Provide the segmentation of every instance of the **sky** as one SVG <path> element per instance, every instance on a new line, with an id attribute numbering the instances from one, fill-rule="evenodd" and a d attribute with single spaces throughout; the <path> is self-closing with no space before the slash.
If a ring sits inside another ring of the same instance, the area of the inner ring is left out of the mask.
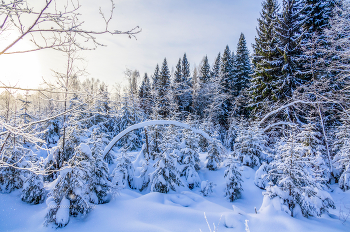
<path id="1" fill-rule="evenodd" d="M 260 13 L 262 0 L 218 0 L 214 1 L 206 0 L 115 0 L 115 8 L 112 21 L 109 29 L 128 30 L 138 25 L 143 30 L 136 35 L 137 39 L 130 39 L 124 35 L 99 35 L 98 40 L 108 46 L 98 48 L 97 50 L 84 52 L 80 54 L 85 60 L 83 65 L 88 73 L 87 77 L 99 78 L 111 87 L 116 83 L 125 82 L 125 69 L 138 70 L 142 77 L 145 72 L 152 75 L 157 64 L 161 65 L 166 56 L 170 70 L 175 67 L 179 59 L 186 53 L 192 69 L 201 62 L 203 56 L 208 55 L 209 62 L 213 63 L 218 53 L 223 51 L 228 44 L 231 51 L 235 51 L 240 34 L 244 32 L 250 52 L 256 33 L 257 19 Z M 26 54 L 0 56 L 0 80 L 5 83 L 20 86 L 24 88 L 36 88 L 42 80 L 53 81 L 52 70 L 64 71 L 65 59 L 63 55 L 56 52 L 46 50 L 44 51 Z M 99 14 L 99 6 L 106 14 L 111 7 L 110 0 L 81 0 L 84 28 L 99 30 L 104 28 L 104 23 Z M 30 47 L 30 43 L 24 40 L 17 46 Z M 6 39 L 2 38 L 5 44 L 15 36 L 12 32 Z"/>

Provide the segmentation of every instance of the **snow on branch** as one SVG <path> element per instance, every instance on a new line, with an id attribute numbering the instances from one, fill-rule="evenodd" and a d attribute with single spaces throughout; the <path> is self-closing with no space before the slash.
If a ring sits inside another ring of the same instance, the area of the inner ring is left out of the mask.
<path id="1" fill-rule="evenodd" d="M 209 141 L 213 141 L 213 139 L 205 132 L 199 129 L 192 128 L 192 127 L 187 124 L 176 121 L 170 120 L 154 120 L 150 121 L 147 121 L 133 125 L 127 128 L 121 132 L 115 137 L 113 139 L 106 147 L 103 153 L 103 156 L 107 155 L 113 147 L 123 136 L 132 131 L 138 129 L 140 129 L 147 126 L 164 125 L 172 125 L 182 127 L 186 129 L 188 129 L 194 132 L 195 133 L 202 135 L 203 137 Z"/>
<path id="2" fill-rule="evenodd" d="M 266 115 L 265 116 L 259 123 L 260 125 L 265 122 L 268 118 L 281 111 L 282 110 L 295 105 L 298 104 L 312 104 L 310 105 L 316 104 L 320 104 L 329 103 L 327 102 L 314 102 L 299 100 L 295 101 L 294 101 L 281 107 L 277 109 L 272 111 Z"/>

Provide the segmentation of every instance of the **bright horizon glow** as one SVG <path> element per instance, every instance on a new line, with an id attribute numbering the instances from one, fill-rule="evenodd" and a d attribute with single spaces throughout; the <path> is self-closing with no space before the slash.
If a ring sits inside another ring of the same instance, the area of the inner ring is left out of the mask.
<path id="1" fill-rule="evenodd" d="M 38 81 L 42 76 L 42 70 L 41 63 L 38 56 L 37 52 L 29 52 L 27 53 L 12 54 L 4 55 L 0 55 L 0 81 L 4 84 L 8 86 L 13 86 L 25 88 L 38 88 Z M 14 48 L 19 51 L 23 51 L 33 49 L 33 46 L 29 42 L 25 41 L 21 41 L 15 45 Z M 6 46 L 6 45 L 14 40 L 16 35 L 17 34 L 13 33 L 5 38 L 8 39 L 2 39 L 2 44 Z"/>
<path id="2" fill-rule="evenodd" d="M 200 0 L 189 1 L 185 0 L 168 1 L 160 0 L 115 0 L 115 11 L 109 29 L 128 30 L 139 25 L 143 31 L 137 35 L 137 40 L 128 38 L 123 35 L 112 36 L 108 35 L 98 36 L 98 40 L 108 47 L 100 47 L 93 51 L 82 52 L 82 57 L 86 59 L 86 70 L 89 74 L 88 78 L 99 79 L 107 84 L 110 91 L 115 83 L 126 83 L 124 72 L 128 69 L 140 71 L 141 79 L 146 71 L 150 77 L 153 74 L 156 64 L 161 64 L 166 57 L 170 71 L 176 66 L 178 60 L 186 52 L 192 70 L 199 65 L 203 57 L 207 55 L 211 65 L 219 52 L 223 53 L 227 44 L 235 52 L 240 33 L 244 33 L 247 41 L 247 45 L 250 50 L 256 34 L 257 19 L 261 10 L 261 0 L 220 0 L 216 1 Z M 6 84 L 17 85 L 23 88 L 37 88 L 43 79 L 52 83 L 55 79 L 51 70 L 63 72 L 66 61 L 62 53 L 55 52 L 48 50 L 24 54 L 0 55 L 0 80 Z M 85 23 L 84 28 L 99 30 L 104 29 L 104 24 L 98 11 L 100 6 L 106 14 L 110 8 L 110 0 L 103 0 L 98 2 L 91 0 L 83 0 L 82 19 Z M 16 47 L 23 46 L 30 49 L 31 43 L 23 40 Z M 8 43 L 1 40 L 0 47 Z"/>

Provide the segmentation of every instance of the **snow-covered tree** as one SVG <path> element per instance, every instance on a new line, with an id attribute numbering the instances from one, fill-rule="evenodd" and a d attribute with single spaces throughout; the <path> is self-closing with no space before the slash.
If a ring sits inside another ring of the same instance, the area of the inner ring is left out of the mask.
<path id="1" fill-rule="evenodd" d="M 271 164 L 271 169 L 268 174 L 270 179 L 276 179 L 276 185 L 271 184 L 270 186 L 266 188 L 264 195 L 270 198 L 279 197 L 283 210 L 292 216 L 300 209 L 304 217 L 313 216 L 318 216 L 322 213 L 326 212 L 328 208 L 334 208 L 334 202 L 328 193 L 324 191 L 324 187 L 322 183 L 316 179 L 314 170 L 311 164 L 315 161 L 305 158 L 307 150 L 303 144 L 295 140 L 294 132 L 292 132 L 290 137 L 281 140 L 278 144 L 276 149 L 277 151 L 275 158 Z"/>
<path id="2" fill-rule="evenodd" d="M 256 114 L 262 111 L 263 113 L 267 112 L 270 108 L 269 106 L 271 102 L 276 100 L 276 88 L 273 84 L 280 75 L 280 65 L 281 61 L 279 58 L 279 53 L 277 49 L 277 45 L 278 41 L 276 36 L 275 25 L 279 6 L 277 0 L 264 0 L 262 3 L 262 10 L 260 14 L 260 18 L 258 19 L 257 36 L 255 39 L 255 43 L 253 46 L 254 51 L 252 61 L 254 65 L 254 70 L 251 81 L 250 93 L 251 97 L 251 106 Z"/>
<path id="3" fill-rule="evenodd" d="M 115 187 L 122 188 L 128 187 L 133 188 L 134 171 L 134 167 L 130 157 L 127 153 L 126 150 L 123 149 L 120 156 L 117 158 L 116 163 L 117 164 L 112 174 L 113 179 L 112 182 L 113 188 L 117 188 Z"/>
<path id="4" fill-rule="evenodd" d="M 120 132 L 131 126 L 140 122 L 141 120 L 140 112 L 138 107 L 134 101 L 133 96 L 129 95 L 125 95 L 123 101 L 123 105 L 121 111 L 121 116 L 118 121 L 119 123 L 119 128 Z M 142 143 L 141 132 L 140 130 L 134 130 L 129 133 L 122 138 L 121 139 L 118 143 L 121 146 L 125 149 L 133 151 L 134 150 L 136 150 L 141 147 Z"/>
<path id="5" fill-rule="evenodd" d="M 109 176 L 109 172 L 108 165 L 103 156 L 103 152 L 106 145 L 106 141 L 104 141 L 103 134 L 99 130 L 95 129 L 92 134 L 92 146 L 91 148 L 92 156 L 94 160 L 94 164 L 92 172 L 92 176 L 91 180 L 89 184 L 90 192 L 90 202 L 96 204 L 100 204 L 105 203 L 109 201 L 110 195 L 111 184 L 109 180 L 108 181 Z"/>
<path id="6" fill-rule="evenodd" d="M 177 191 L 178 188 L 183 185 L 182 181 L 180 177 L 181 171 L 178 166 L 176 154 L 172 153 L 167 149 L 159 158 L 159 159 L 155 165 L 156 170 L 152 174 L 151 172 L 150 178 L 151 192 L 168 193 L 170 190 Z"/>
<path id="7" fill-rule="evenodd" d="M 224 149 L 219 141 L 215 139 L 212 139 L 214 140 L 209 142 L 208 150 L 208 154 L 206 158 L 207 160 L 207 165 L 206 167 L 210 170 L 214 171 L 218 169 L 223 160 L 225 152 Z"/>
<path id="8" fill-rule="evenodd" d="M 62 169 L 59 176 L 56 181 L 48 196 L 49 197 L 47 201 L 49 209 L 45 218 L 45 224 L 54 223 L 59 227 L 63 227 L 68 224 L 70 215 L 71 216 L 85 215 L 92 210 L 91 200 L 90 196 L 93 189 L 90 184 L 90 181 L 93 176 L 94 162 L 95 162 L 88 144 L 82 143 L 76 147 L 74 154 L 68 162 L 68 166 Z"/>
<path id="9" fill-rule="evenodd" d="M 203 195 L 204 196 L 208 196 L 212 195 L 214 191 L 213 191 L 216 186 L 216 184 L 214 184 L 214 183 L 210 181 L 210 183 L 207 179 L 207 181 L 202 181 L 201 184 L 201 191 L 200 191 Z"/>
<path id="10" fill-rule="evenodd" d="M 270 171 L 271 167 L 268 163 L 265 162 L 264 161 L 256 172 L 255 175 L 254 184 L 258 187 L 262 189 L 265 189 L 270 181 L 268 178 L 268 172 Z"/>
<path id="11" fill-rule="evenodd" d="M 21 200 L 30 204 L 38 204 L 43 203 L 44 199 L 45 199 L 46 191 L 44 188 L 44 184 L 42 175 L 38 175 L 34 173 L 29 173 L 29 174 L 24 182 L 21 196 Z"/>
<path id="12" fill-rule="evenodd" d="M 238 44 L 237 45 L 237 49 L 235 57 L 235 78 L 233 86 L 233 94 L 234 96 L 238 96 L 241 92 L 243 90 L 249 87 L 250 81 L 251 68 L 251 64 L 249 56 L 249 51 L 246 44 L 246 40 L 244 35 L 245 34 L 241 33 Z"/>
<path id="13" fill-rule="evenodd" d="M 189 188 L 192 189 L 195 187 L 199 187 L 200 181 L 200 180 L 199 176 L 197 172 L 200 168 L 200 161 L 198 152 L 199 142 L 199 138 L 194 134 L 187 130 L 183 131 L 184 135 L 185 135 L 182 142 L 179 147 L 178 156 L 179 163 L 183 168 L 182 175 L 185 176 Z"/>
<path id="14" fill-rule="evenodd" d="M 256 124 L 250 125 L 242 120 L 238 128 L 238 133 L 235 141 L 233 154 L 237 159 L 240 162 L 244 165 L 252 167 L 260 166 L 261 162 L 265 161 L 267 157 L 269 149 L 268 149 L 266 136 L 263 130 Z"/>
<path id="15" fill-rule="evenodd" d="M 140 108 L 142 109 L 145 116 L 147 119 L 151 114 L 152 110 L 152 106 L 153 102 L 151 88 L 151 84 L 149 79 L 147 73 L 145 73 L 142 83 L 139 90 L 138 96 L 140 100 Z"/>
<path id="16" fill-rule="evenodd" d="M 340 174 L 338 183 L 340 188 L 345 191 L 350 189 L 350 132 L 349 125 L 345 124 L 340 128 L 340 130 L 337 134 L 337 138 L 340 140 L 338 145 L 339 149 L 335 156 L 333 161 L 337 170 L 338 169 Z"/>
<path id="17" fill-rule="evenodd" d="M 3 158 L 3 162 L 11 166 L 4 166 L 0 167 L 0 192 L 5 193 L 9 193 L 15 190 L 23 187 L 23 183 L 25 179 L 25 171 L 20 169 L 27 167 L 26 154 L 29 152 L 25 149 L 21 149 L 20 147 L 15 147 L 11 149 L 4 149 L 2 154 Z"/>
<path id="18" fill-rule="evenodd" d="M 308 80 L 306 76 L 302 75 L 301 69 L 300 56 L 302 55 L 302 51 L 300 45 L 302 38 L 301 28 L 302 28 L 301 14 L 302 6 L 300 0 L 283 0 L 283 6 L 282 13 L 277 17 L 275 30 L 278 43 L 277 48 L 279 52 L 279 58 L 277 59 L 281 70 L 281 74 L 272 84 L 275 90 L 274 93 L 276 97 L 276 101 L 290 99 L 292 96 L 295 89 L 299 86 L 307 82 Z"/>
<path id="19" fill-rule="evenodd" d="M 237 162 L 234 157 L 229 157 L 226 161 L 226 169 L 224 177 L 226 178 L 225 196 L 232 202 L 233 201 L 241 197 L 242 185 L 241 173 L 238 171 Z"/>

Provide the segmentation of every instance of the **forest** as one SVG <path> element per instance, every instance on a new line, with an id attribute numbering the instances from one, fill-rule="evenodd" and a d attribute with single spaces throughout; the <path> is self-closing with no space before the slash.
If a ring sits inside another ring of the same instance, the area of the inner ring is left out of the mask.
<path id="1" fill-rule="evenodd" d="M 82 78 L 85 71 L 79 68 L 81 46 L 75 38 L 52 45 L 65 54 L 67 60 L 66 73 L 53 72 L 53 81 L 44 83 L 36 89 L 27 89 L 0 83 L 0 191 L 2 195 L 17 192 L 22 201 L 32 205 L 46 204 L 46 214 L 42 221 L 44 226 L 65 227 L 72 218 L 89 214 L 96 205 L 107 204 L 118 196 L 124 188 L 144 195 L 155 192 L 166 194 L 178 193 L 186 189 L 205 197 L 212 194 L 218 183 L 203 178 L 202 172 L 209 174 L 223 169 L 225 201 L 235 203 L 244 193 L 242 168 L 248 167 L 255 171 L 254 180 L 255 187 L 263 190 L 263 206 L 280 204 L 281 211 L 291 217 L 301 215 L 306 218 L 321 217 L 337 207 L 330 193 L 336 188 L 349 193 L 350 185 L 350 66 L 349 62 L 350 46 L 350 1 L 344 0 L 263 0 L 253 50 L 249 51 L 244 33 L 240 35 L 238 44 L 234 47 L 228 45 L 214 57 L 209 58 L 216 61 L 211 64 L 206 54 L 196 67 L 189 64 L 186 51 L 176 64 L 168 64 L 166 57 L 158 64 L 154 64 L 154 72 L 142 74 L 137 70 L 125 70 L 126 85 L 108 86 L 97 78 Z M 145 126 L 134 129 L 106 148 L 118 134 L 130 127 L 143 122 Z M 128 31 L 126 35 L 135 36 L 134 31 Z M 1 13 L 7 9 L 0 3 Z M 348 213 L 344 223 L 350 215 L 350 207 Z"/>

